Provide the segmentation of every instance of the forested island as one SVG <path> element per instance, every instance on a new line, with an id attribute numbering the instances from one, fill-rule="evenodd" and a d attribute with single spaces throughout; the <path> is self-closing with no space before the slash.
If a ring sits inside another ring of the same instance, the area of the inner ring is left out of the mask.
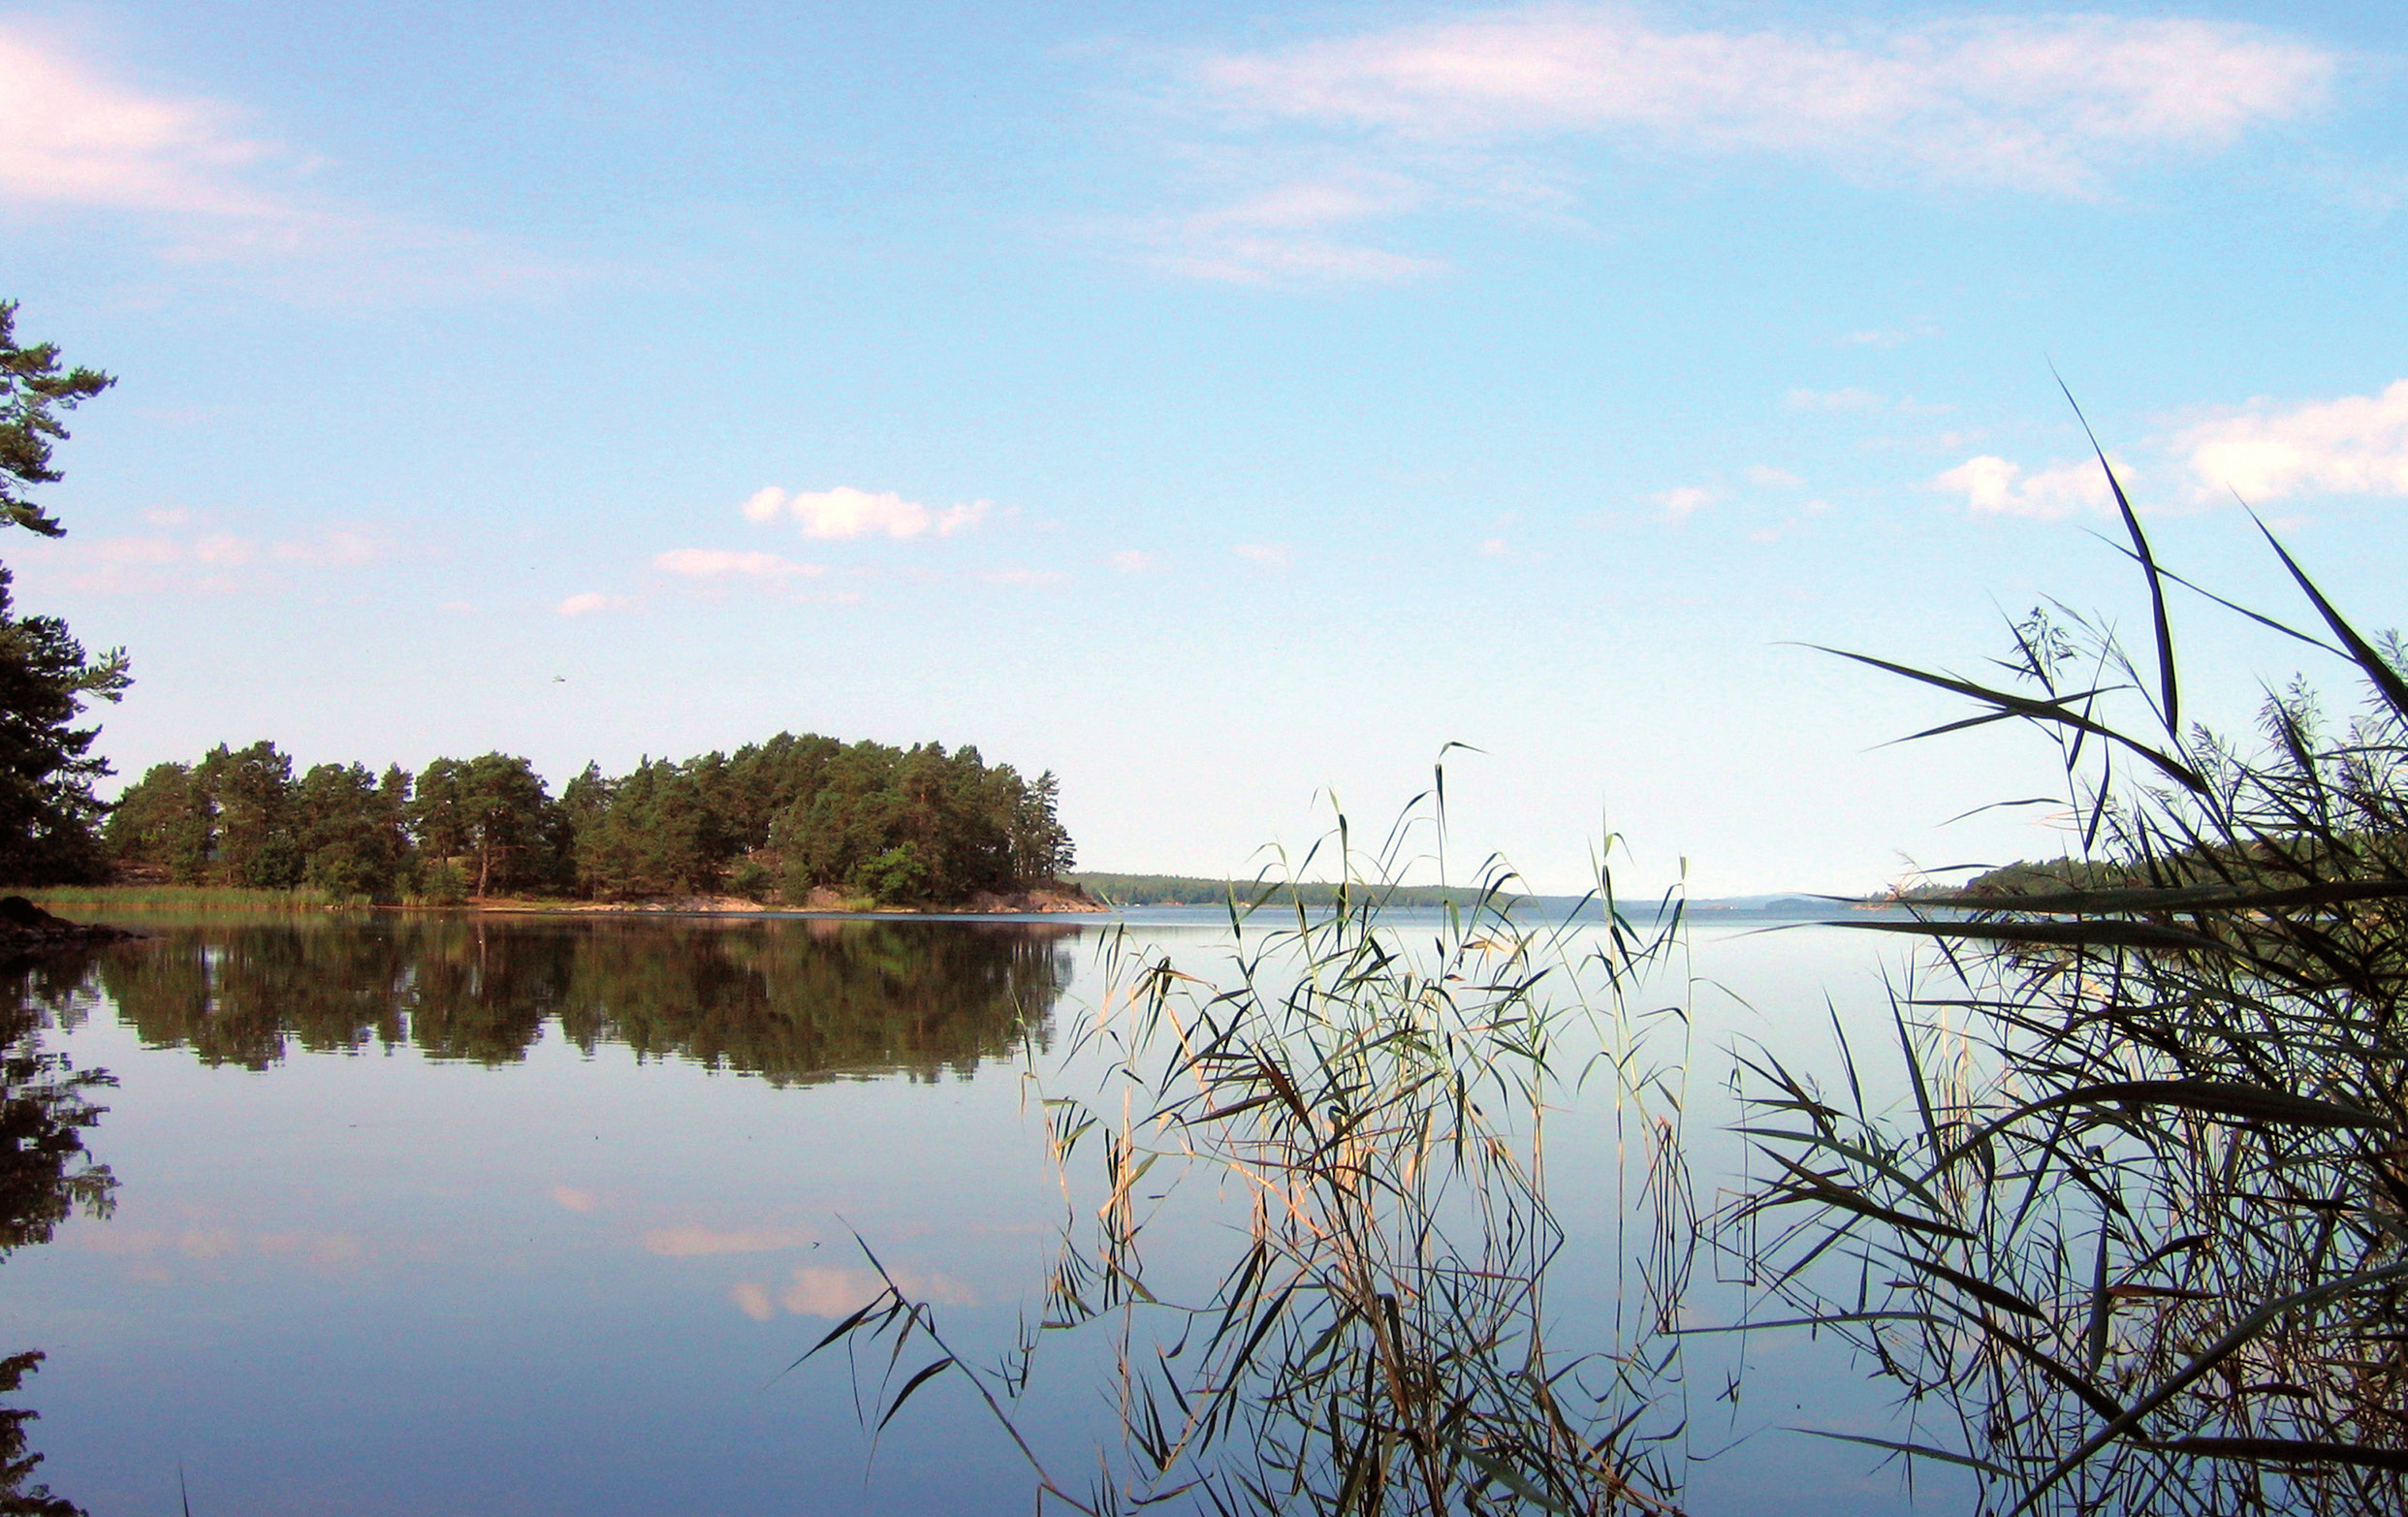
<path id="1" fill-rule="evenodd" d="M 154 765 L 115 802 L 99 833 L 109 877 L 119 882 L 314 892 L 329 901 L 449 904 L 505 897 L 628 902 L 721 896 L 765 905 L 822 908 L 995 906 L 1051 889 L 1075 903 L 1078 892 L 1060 880 L 1074 859 L 1071 840 L 1057 817 L 1058 780 L 1050 771 L 1029 780 L 1008 764 L 988 765 L 975 747 L 922 743 L 907 748 L 782 732 L 763 743 L 678 761 L 648 759 L 617 777 L 590 763 L 554 796 L 527 759 L 500 753 L 434 760 L 419 771 L 325 762 L 295 775 L 293 760 L 269 742 L 213 748 L 196 762 Z"/>

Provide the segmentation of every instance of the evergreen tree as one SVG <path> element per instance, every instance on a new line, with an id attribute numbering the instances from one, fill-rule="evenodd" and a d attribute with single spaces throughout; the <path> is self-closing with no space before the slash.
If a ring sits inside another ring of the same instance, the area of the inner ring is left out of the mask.
<path id="1" fill-rule="evenodd" d="M 130 682 L 123 651 L 112 651 L 94 663 L 59 617 L 15 616 L 11 573 L 0 565 L 0 880 L 27 884 L 81 881 L 102 877 L 107 868 L 94 826 L 106 808 L 91 793 L 92 781 L 111 772 L 106 762 L 89 752 L 98 728 L 75 726 L 88 695 L 114 702 Z"/>
<path id="2" fill-rule="evenodd" d="M 155 764 L 122 793 L 110 813 L 102 835 L 114 865 L 122 872 L 162 877 L 179 884 L 196 884 L 205 881 L 213 839 L 213 809 L 204 789 L 198 786 L 192 767 L 178 763 Z"/>
<path id="3" fill-rule="evenodd" d="M 18 303 L 0 300 L 0 524 L 15 524 L 48 537 L 63 536 L 64 528 L 23 494 L 26 486 L 57 482 L 62 476 L 51 464 L 52 444 L 69 436 L 55 413 L 72 409 L 115 384 L 112 376 L 82 366 L 62 372 L 56 344 L 17 345 L 14 330 Z"/>
<path id="4" fill-rule="evenodd" d="M 407 838 L 399 806 L 407 789 L 407 774 L 392 769 L 383 786 L 364 764 L 321 764 L 306 772 L 294 793 L 292 803 L 296 832 L 303 860 L 302 881 L 336 898 L 388 899 L 396 893 L 407 856 Z"/>
<path id="5" fill-rule="evenodd" d="M 419 777 L 408 815 L 421 852 L 429 862 L 466 858 L 476 896 L 541 885 L 554 878 L 554 863 L 561 851 L 563 819 L 526 759 L 493 752 L 469 760 L 435 759 Z"/>
<path id="6" fill-rule="evenodd" d="M 0 880 L 36 884 L 98 878 L 106 865 L 93 826 L 106 807 L 92 798 L 91 782 L 111 771 L 88 752 L 98 729 L 75 727 L 87 696 L 115 702 L 131 680 L 122 649 L 92 660 L 60 618 L 15 615 L 10 572 L 0 566 Z M 48 538 L 63 535 L 64 528 L 24 494 L 27 487 L 60 479 L 50 460 L 53 443 L 69 436 L 56 416 L 112 385 L 111 376 L 84 367 L 62 371 L 56 344 L 18 345 L 15 333 L 16 302 L 0 300 L 0 525 L 15 524 Z"/>
<path id="7" fill-rule="evenodd" d="M 195 772 L 195 780 L 206 796 L 214 817 L 209 882 L 255 889 L 288 890 L 301 884 L 308 861 L 298 834 L 291 758 L 263 740 L 238 751 L 222 744 L 208 752 Z"/>

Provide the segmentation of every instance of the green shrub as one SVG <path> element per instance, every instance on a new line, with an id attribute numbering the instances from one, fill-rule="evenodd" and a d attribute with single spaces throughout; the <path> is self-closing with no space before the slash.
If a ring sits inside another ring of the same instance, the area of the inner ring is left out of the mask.
<path id="1" fill-rule="evenodd" d="M 456 862 L 445 860 L 424 869 L 421 879 L 420 903 L 437 906 L 455 906 L 463 904 L 469 898 L 471 883 L 465 871 Z"/>
<path id="2" fill-rule="evenodd" d="M 738 897 L 752 901 L 767 901 L 776 888 L 776 877 L 773 871 L 756 860 L 747 857 L 736 866 L 728 880 L 728 892 Z"/>

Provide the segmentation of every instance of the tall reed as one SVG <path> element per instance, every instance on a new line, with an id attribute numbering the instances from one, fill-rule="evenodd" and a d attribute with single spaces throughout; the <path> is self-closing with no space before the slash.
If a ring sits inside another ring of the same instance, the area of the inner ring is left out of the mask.
<path id="1" fill-rule="evenodd" d="M 1855 1344 L 1925 1431 L 1880 1443 L 1975 1470 L 1983 1512 L 2397 1513 L 2408 1504 L 2408 1086 L 2401 1016 L 2408 937 L 2408 690 L 2396 643 L 2378 648 L 2343 617 L 2268 534 L 2315 619 L 2305 630 L 2243 610 L 2253 621 L 2340 659 L 2365 701 L 2337 726 L 2301 685 L 2268 695 L 2258 743 L 2244 748 L 2186 723 L 2168 593 L 2189 584 L 2160 565 L 2109 470 L 2151 609 L 2149 647 L 2132 657 L 2110 629 L 2052 612 L 2018 624 L 2004 686 L 1862 658 L 1971 702 L 1975 714 L 1934 732 L 2012 718 L 2033 725 L 2056 745 L 2089 888 L 1972 899 L 1914 923 L 1857 925 L 1914 934 L 1929 949 L 1895 994 L 1895 1033 L 1914 1102 L 1903 1120 L 1865 1109 L 1852 1051 L 1844 1094 L 1762 1055 L 1750 1059 L 1751 1134 L 1774 1176 L 1722 1217 L 1721 1241 L 1781 1308 Z"/>
<path id="2" fill-rule="evenodd" d="M 1465 905 L 1444 910 L 1423 942 L 1381 911 L 1415 827 L 1399 828 L 1370 860 L 1349 852 L 1342 818 L 1333 861 L 1344 885 L 1327 910 L 1303 905 L 1269 878 L 1229 901 L 1230 972 L 1206 979 L 1118 935 L 1109 951 L 1111 989 L 1079 1034 L 1110 1065 L 1104 1092 L 1047 1096 L 1048 1130 L 1069 1203 L 1041 1323 L 1003 1363 L 977 1370 L 949 1346 L 931 1309 L 892 1285 L 818 1345 L 876 1343 L 896 1375 L 875 1406 L 880 1425 L 931 1377 L 966 1376 L 1031 1460 L 1040 1496 L 1085 1513 L 1123 1511 L 1177 1496 L 1212 1512 L 1670 1512 L 1682 1481 L 1677 1338 L 1669 1316 L 1688 1256 L 1680 1135 L 1685 1022 L 1629 999 L 1643 973 L 1677 942 L 1677 908 L 1643 929 L 1614 909 L 1609 873 L 1600 872 L 1609 929 L 1600 935 L 1522 921 L 1510 908 L 1514 876 L 1492 861 Z M 1642 1159 L 1626 1170 L 1626 1215 L 1647 1238 L 1623 1250 L 1644 1281 L 1611 1341 L 1569 1355 L 1546 1341 L 1545 1277 L 1564 1240 L 1545 1195 L 1545 1110 L 1587 1077 L 1609 1086 L 1625 1141 Z M 1077 1490 L 1047 1470 L 1018 1421 L 1041 1344 L 1060 1334 L 1111 1336 L 1124 1438 Z M 1193 1300 L 1147 1255 L 1183 1203 L 1215 1212 L 1214 1196 L 1233 1197 L 1228 1256 Z M 1442 775 L 1423 819 L 1442 829 Z"/>
<path id="3" fill-rule="evenodd" d="M 366 908 L 370 903 L 365 897 L 338 897 L 314 887 L 303 886 L 288 890 L 266 890 L 233 886 L 129 885 L 48 886 L 27 891 L 32 901 L 48 909 L 85 912 L 113 910 L 250 911 L 301 912 Z"/>

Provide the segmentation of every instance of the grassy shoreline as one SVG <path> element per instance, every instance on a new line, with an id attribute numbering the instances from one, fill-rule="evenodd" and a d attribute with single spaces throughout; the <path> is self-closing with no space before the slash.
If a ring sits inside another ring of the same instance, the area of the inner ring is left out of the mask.
<path id="1" fill-rule="evenodd" d="M 131 910 L 302 913 L 354 912 L 459 912 L 523 915 L 666 914 L 950 915 L 1092 914 L 1106 909 L 1073 886 L 936 905 L 899 905 L 819 893 L 804 904 L 773 904 L 723 895 L 625 901 L 598 901 L 565 898 L 493 897 L 448 902 L 409 900 L 392 903 L 347 899 L 305 887 L 288 891 L 221 886 L 140 885 L 23 888 L 22 895 L 47 910 L 119 911 Z"/>

